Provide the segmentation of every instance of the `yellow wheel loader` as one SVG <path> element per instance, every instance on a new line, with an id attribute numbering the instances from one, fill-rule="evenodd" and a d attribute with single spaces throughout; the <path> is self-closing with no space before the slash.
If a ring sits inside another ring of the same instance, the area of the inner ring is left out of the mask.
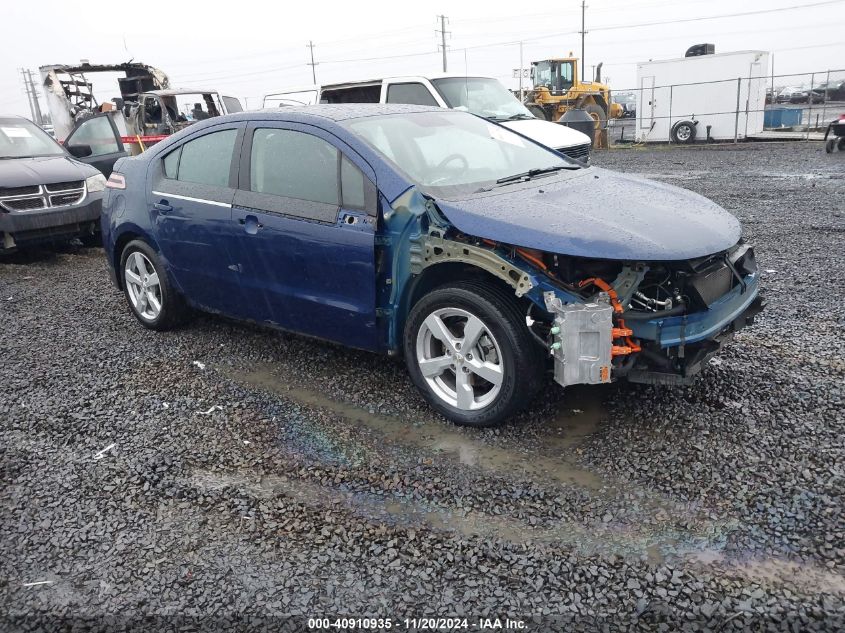
<path id="1" fill-rule="evenodd" d="M 623 111 L 622 105 L 612 103 L 610 89 L 607 85 L 600 83 L 601 64 L 596 68 L 596 81 L 581 81 L 579 74 L 579 59 L 571 57 L 557 58 L 532 62 L 531 74 L 533 81 L 533 89 L 528 92 L 525 102 L 526 107 L 537 117 L 556 122 L 570 109 L 582 109 L 594 119 L 597 130 L 605 128 L 608 118 L 621 118 Z"/>

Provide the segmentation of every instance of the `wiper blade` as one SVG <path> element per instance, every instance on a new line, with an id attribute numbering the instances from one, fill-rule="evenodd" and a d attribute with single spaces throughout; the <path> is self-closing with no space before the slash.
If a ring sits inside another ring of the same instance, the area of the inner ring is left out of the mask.
<path id="1" fill-rule="evenodd" d="M 496 181 L 497 184 L 503 184 L 523 180 L 529 180 L 534 177 L 562 170 L 571 170 L 582 169 L 579 165 L 563 164 L 544 168 L 537 168 L 529 170 L 525 172 L 512 175 L 501 178 Z"/>
<path id="2" fill-rule="evenodd" d="M 532 115 L 523 113 L 518 113 L 507 117 L 507 120 L 513 120 L 532 119 L 537 118 Z"/>

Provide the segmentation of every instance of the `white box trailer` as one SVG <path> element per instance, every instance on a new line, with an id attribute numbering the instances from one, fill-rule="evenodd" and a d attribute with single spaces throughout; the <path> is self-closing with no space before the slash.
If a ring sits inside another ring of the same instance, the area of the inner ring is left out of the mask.
<path id="1" fill-rule="evenodd" d="M 706 139 L 708 125 L 711 140 L 728 140 L 741 139 L 763 131 L 763 126 L 769 54 L 763 51 L 742 51 L 637 63 L 637 108 L 636 137 L 639 142 L 689 142 Z M 687 138 L 690 126 L 694 131 L 693 139 Z"/>

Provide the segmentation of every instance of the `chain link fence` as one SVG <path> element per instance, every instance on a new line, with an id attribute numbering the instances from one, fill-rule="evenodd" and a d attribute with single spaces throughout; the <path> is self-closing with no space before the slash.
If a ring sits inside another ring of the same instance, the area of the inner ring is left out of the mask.
<path id="1" fill-rule="evenodd" d="M 607 122 L 609 143 L 614 144 L 657 142 L 677 143 L 706 142 L 737 142 L 741 140 L 768 140 L 787 139 L 820 140 L 829 122 L 845 112 L 845 68 L 804 73 L 760 75 L 661 85 L 649 83 L 649 77 L 641 77 L 639 86 L 632 88 L 613 88 L 613 99 L 624 108 L 624 116 Z"/>

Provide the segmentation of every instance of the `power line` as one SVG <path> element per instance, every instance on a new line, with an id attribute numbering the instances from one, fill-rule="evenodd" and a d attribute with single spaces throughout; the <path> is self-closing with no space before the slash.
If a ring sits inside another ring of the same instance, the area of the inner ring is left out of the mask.
<path id="1" fill-rule="evenodd" d="M 629 24 L 599 26 L 591 28 L 591 32 L 620 30 L 662 25 L 694 22 L 727 18 L 766 14 L 841 3 L 845 0 L 825 0 L 816 2 L 766 9 L 697 17 Z M 525 37 L 509 40 L 459 47 L 470 50 L 500 46 L 517 45 L 521 42 L 535 42 L 567 35 L 579 34 L 579 30 L 572 31 L 554 32 L 532 37 Z M 436 53 L 427 51 L 392 55 L 322 60 L 319 64 L 337 64 L 374 61 L 428 56 Z M 284 71 L 301 67 L 298 65 L 290 65 L 246 73 L 242 72 L 226 75 L 216 75 L 209 79 L 225 79 L 231 77 L 239 79 L 245 77 Z M 436 32 L 443 32 L 444 26 Z M 197 83 L 197 81 L 189 81 L 185 83 Z"/>
<path id="2" fill-rule="evenodd" d="M 717 19 L 772 13 L 818 6 L 837 4 L 845 2 L 845 0 L 824 0 L 824 1 L 778 8 L 725 14 L 651 22 L 593 27 L 591 31 L 602 31 L 621 30 L 652 26 L 693 22 Z M 501 41 L 457 48 L 475 49 L 505 45 L 516 45 L 520 42 L 538 41 L 567 35 L 580 34 L 579 30 L 548 33 L 540 36 L 528 37 L 506 41 Z"/>

